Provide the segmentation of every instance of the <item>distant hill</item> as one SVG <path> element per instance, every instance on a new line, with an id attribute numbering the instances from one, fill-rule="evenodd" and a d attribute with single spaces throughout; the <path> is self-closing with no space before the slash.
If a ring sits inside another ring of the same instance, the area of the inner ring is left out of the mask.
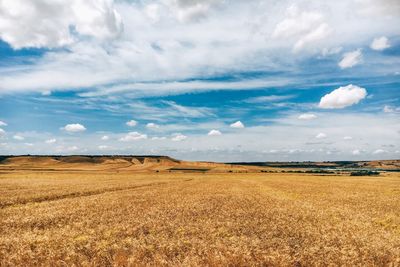
<path id="1" fill-rule="evenodd" d="M 311 162 L 252 162 L 230 163 L 200 162 L 195 162 L 178 160 L 167 156 L 153 156 L 155 155 L 133 156 L 114 155 L 94 156 L 28 156 L 0 156 L 0 171 L 15 170 L 70 171 L 118 171 L 141 172 L 277 172 L 306 171 L 312 169 L 344 170 L 365 169 L 393 171 L 400 171 L 400 160 L 362 161 Z"/>
<path id="2" fill-rule="evenodd" d="M 167 156 L 78 156 L 0 156 L 0 170 L 43 170 L 50 171 L 54 170 L 73 171 L 93 171 L 97 170 L 108 171 L 122 171 L 145 172 L 222 172 L 227 172 L 232 171 L 236 172 L 255 171 L 260 169 L 260 167 L 254 166 L 241 166 L 228 164 L 209 162 L 194 162 L 177 160 Z"/>
<path id="3" fill-rule="evenodd" d="M 373 161 L 343 161 L 321 162 L 244 162 L 230 163 L 235 165 L 252 166 L 268 167 L 279 168 L 303 168 L 307 169 L 312 168 L 327 169 L 355 169 L 362 168 L 381 169 L 386 170 L 391 169 L 396 170 L 400 170 L 400 160 L 375 160 Z"/>

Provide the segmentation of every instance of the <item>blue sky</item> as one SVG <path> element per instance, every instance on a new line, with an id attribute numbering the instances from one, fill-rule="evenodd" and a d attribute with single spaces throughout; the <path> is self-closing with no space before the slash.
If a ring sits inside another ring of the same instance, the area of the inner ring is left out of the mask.
<path id="1" fill-rule="evenodd" d="M 0 7 L 0 154 L 160 154 L 190 160 L 240 161 L 347 160 L 392 159 L 400 156 L 400 2 L 393 0 L 346 0 L 324 3 L 320 1 L 267 1 L 179 0 L 133 1 L 90 0 L 86 1 L 5 0 Z"/>

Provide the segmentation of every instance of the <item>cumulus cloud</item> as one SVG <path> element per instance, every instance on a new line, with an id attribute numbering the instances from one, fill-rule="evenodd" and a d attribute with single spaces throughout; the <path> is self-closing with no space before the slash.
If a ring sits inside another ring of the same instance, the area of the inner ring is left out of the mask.
<path id="1" fill-rule="evenodd" d="M 45 141 L 45 143 L 50 144 L 56 143 L 57 140 L 53 138 L 54 139 L 49 139 Z"/>
<path id="2" fill-rule="evenodd" d="M 98 149 L 102 150 L 106 150 L 110 147 L 109 146 L 105 145 L 100 145 L 99 144 Z"/>
<path id="3" fill-rule="evenodd" d="M 66 131 L 71 133 L 82 132 L 86 130 L 85 126 L 81 125 L 83 124 L 75 123 L 77 124 L 69 124 L 65 125 L 62 129 Z"/>
<path id="4" fill-rule="evenodd" d="M 319 104 L 319 107 L 325 109 L 338 109 L 347 107 L 358 103 L 368 95 L 366 89 L 360 87 L 355 85 L 350 84 L 344 87 L 340 87 L 322 97 Z"/>
<path id="5" fill-rule="evenodd" d="M 113 0 L 63 0 L 55 1 L 37 0 L 33 1 L 27 0 L 3 0 L 0 4 L 0 38 L 16 49 L 27 47 L 57 47 L 67 45 L 73 43 L 75 38 L 74 34 L 86 35 L 101 39 L 112 38 L 116 37 L 122 30 L 122 23 L 121 18 L 113 6 Z"/>
<path id="6" fill-rule="evenodd" d="M 146 128 L 153 130 L 159 129 L 161 127 L 157 124 L 153 123 L 147 123 L 146 126 Z"/>
<path id="7" fill-rule="evenodd" d="M 373 40 L 370 46 L 370 48 L 374 50 L 381 51 L 386 49 L 390 47 L 391 46 L 388 38 L 384 36 L 378 38 L 376 38 Z"/>
<path id="8" fill-rule="evenodd" d="M 240 121 L 236 121 L 235 123 L 230 124 L 230 127 L 233 128 L 240 129 L 245 128 L 244 124 Z"/>
<path id="9" fill-rule="evenodd" d="M 134 127 L 138 124 L 137 121 L 133 120 L 129 120 L 131 121 L 126 122 L 126 125 L 130 127 Z"/>
<path id="10" fill-rule="evenodd" d="M 214 130 L 210 130 L 208 133 L 208 136 L 219 136 L 223 134 L 218 130 L 212 129 Z"/>
<path id="11" fill-rule="evenodd" d="M 351 67 L 355 66 L 361 62 L 362 60 L 362 53 L 361 49 L 357 49 L 357 50 L 350 52 L 344 54 L 341 61 L 338 64 L 341 69 L 351 68 Z"/>
<path id="12" fill-rule="evenodd" d="M 315 138 L 319 139 L 323 139 L 327 137 L 328 136 L 324 133 L 320 133 L 316 135 Z"/>
<path id="13" fill-rule="evenodd" d="M 361 153 L 361 151 L 357 149 L 356 149 L 352 151 L 352 154 L 355 155 L 360 155 Z"/>
<path id="14" fill-rule="evenodd" d="M 302 114 L 298 116 L 298 119 L 301 120 L 312 120 L 317 118 L 318 117 L 314 114 L 310 113 L 304 113 L 306 114 Z"/>
<path id="15" fill-rule="evenodd" d="M 129 132 L 128 134 L 123 137 L 119 139 L 120 141 L 125 142 L 141 140 L 146 139 L 148 138 L 146 134 L 142 134 L 138 132 Z"/>
<path id="16" fill-rule="evenodd" d="M 0 126 L 7 126 L 7 123 L 6 123 L 2 121 L 0 121 Z"/>
<path id="17" fill-rule="evenodd" d="M 187 139 L 187 136 L 186 136 L 182 134 L 178 134 L 174 135 L 171 139 L 171 140 L 176 142 L 183 141 Z"/>
<path id="18" fill-rule="evenodd" d="M 19 135 L 15 135 L 14 134 L 13 139 L 20 141 L 24 140 L 25 138 L 23 136 Z"/>
<path id="19" fill-rule="evenodd" d="M 105 141 L 109 140 L 109 136 L 105 135 L 101 137 L 101 140 Z"/>
<path id="20" fill-rule="evenodd" d="M 7 133 L 2 129 L 0 127 L 0 137 L 5 135 Z"/>
<path id="21" fill-rule="evenodd" d="M 343 137 L 343 139 L 349 141 L 347 140 L 351 140 L 354 139 L 350 136 L 347 136 Z"/>

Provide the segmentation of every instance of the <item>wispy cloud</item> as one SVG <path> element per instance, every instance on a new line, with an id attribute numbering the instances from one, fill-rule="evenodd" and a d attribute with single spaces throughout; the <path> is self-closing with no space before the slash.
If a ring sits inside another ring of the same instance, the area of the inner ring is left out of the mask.
<path id="1" fill-rule="evenodd" d="M 275 102 L 279 102 L 285 100 L 292 99 L 296 97 L 296 95 L 268 95 L 266 96 L 261 96 L 249 98 L 245 99 L 244 101 L 248 103 L 262 103 Z"/>

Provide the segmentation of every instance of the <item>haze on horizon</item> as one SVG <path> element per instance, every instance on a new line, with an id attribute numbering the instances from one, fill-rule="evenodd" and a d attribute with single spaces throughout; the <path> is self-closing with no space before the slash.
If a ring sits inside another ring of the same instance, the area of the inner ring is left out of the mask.
<path id="1" fill-rule="evenodd" d="M 396 0 L 281 1 L 175 0 L 138 1 L 130 0 L 0 0 L 0 154 L 158 154 L 186 160 L 233 161 L 302 161 L 400 159 L 400 12 L 400 2 Z"/>

